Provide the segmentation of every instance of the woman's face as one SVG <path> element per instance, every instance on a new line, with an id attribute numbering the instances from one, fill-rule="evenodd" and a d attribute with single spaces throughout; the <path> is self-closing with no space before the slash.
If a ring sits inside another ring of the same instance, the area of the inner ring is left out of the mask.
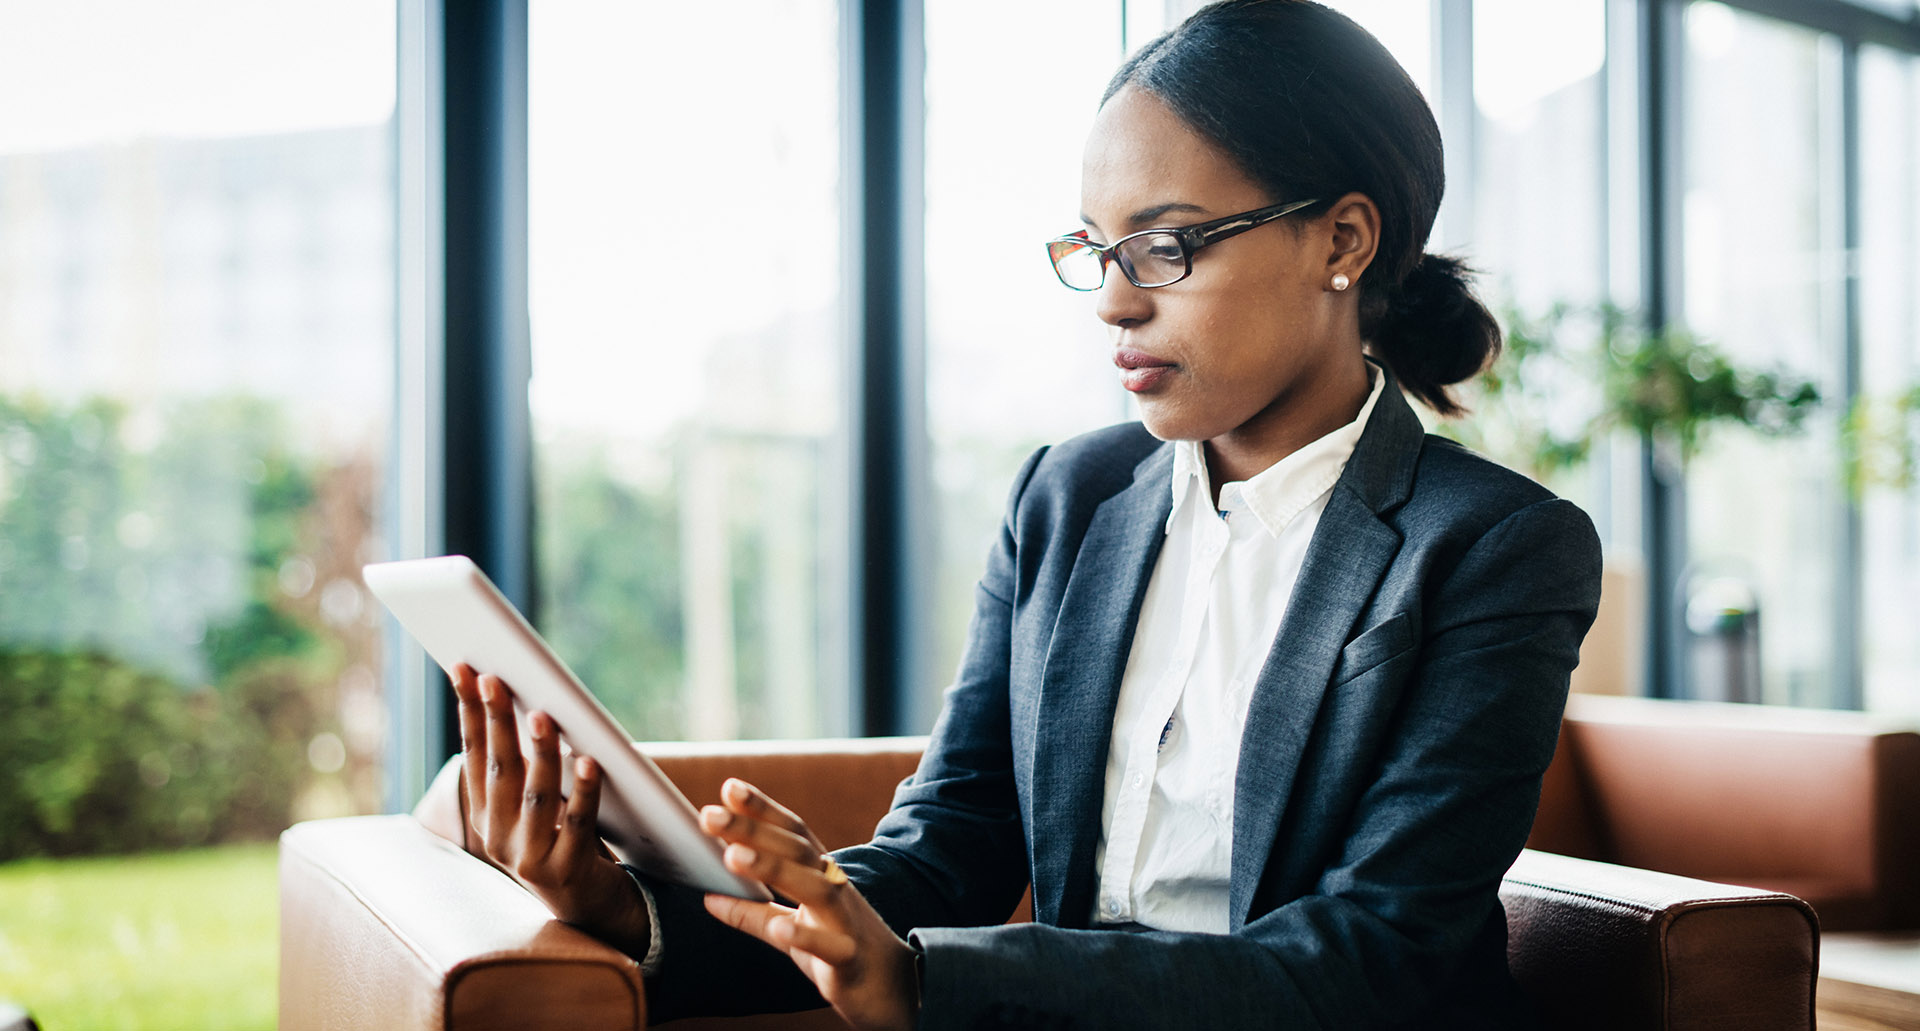
<path id="1" fill-rule="evenodd" d="M 1190 277 L 1168 286 L 1145 290 L 1135 286 L 1112 264 L 1096 297 L 1098 316 L 1111 326 L 1121 384 L 1136 395 L 1146 428 L 1161 439 L 1275 441 L 1310 433 L 1282 450 L 1290 450 L 1349 420 L 1359 403 L 1346 396 L 1365 382 L 1354 295 L 1331 290 L 1332 275 L 1343 270 L 1357 284 L 1351 240 L 1343 241 L 1337 211 L 1310 220 L 1291 215 L 1195 251 Z M 1270 196 L 1230 158 L 1153 95 L 1128 87 L 1103 106 L 1086 145 L 1083 169 L 1082 213 L 1092 240 L 1104 243 L 1147 228 L 1185 226 L 1299 198 Z M 1336 408 L 1345 416 L 1323 426 Z"/>

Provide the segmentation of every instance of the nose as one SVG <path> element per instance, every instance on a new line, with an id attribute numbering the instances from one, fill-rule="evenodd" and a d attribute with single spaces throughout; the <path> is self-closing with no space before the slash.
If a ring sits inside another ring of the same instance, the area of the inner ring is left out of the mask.
<path id="1" fill-rule="evenodd" d="M 1151 317 L 1153 304 L 1151 292 L 1134 285 L 1123 273 L 1117 265 L 1109 265 L 1103 284 L 1095 294 L 1097 316 L 1104 322 L 1117 328 L 1132 327 Z"/>

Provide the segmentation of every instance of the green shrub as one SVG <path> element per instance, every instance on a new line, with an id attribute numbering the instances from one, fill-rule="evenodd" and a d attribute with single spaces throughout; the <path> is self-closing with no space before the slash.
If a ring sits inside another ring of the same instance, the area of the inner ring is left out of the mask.
<path id="1" fill-rule="evenodd" d="M 98 654 L 0 650 L 0 727 L 0 861 L 30 855 L 65 855 L 181 847 L 237 837 L 263 837 L 285 827 L 315 719 L 292 667 L 265 663 L 236 678 L 227 691 L 185 689 L 166 678 Z"/>

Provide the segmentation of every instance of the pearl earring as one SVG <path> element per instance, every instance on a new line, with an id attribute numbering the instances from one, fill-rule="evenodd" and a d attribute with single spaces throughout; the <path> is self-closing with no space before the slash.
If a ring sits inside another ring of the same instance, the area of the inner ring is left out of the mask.
<path id="1" fill-rule="evenodd" d="M 1333 291 L 1345 291 L 1350 285 L 1350 278 L 1344 274 L 1337 274 L 1332 277 L 1331 284 Z"/>

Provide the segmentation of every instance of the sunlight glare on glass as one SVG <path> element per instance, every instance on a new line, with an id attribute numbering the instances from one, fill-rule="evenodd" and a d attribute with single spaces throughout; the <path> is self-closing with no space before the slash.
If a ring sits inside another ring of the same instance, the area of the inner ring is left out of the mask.
<path id="1" fill-rule="evenodd" d="M 1605 16 L 1603 0 L 1555 0 L 1550 4 L 1533 0 L 1476 0 L 1474 7 L 1474 53 L 1481 58 L 1474 62 L 1474 94 L 1477 107 L 1486 118 L 1520 128 L 1532 121 L 1541 102 L 1554 93 L 1600 72 L 1605 60 Z"/>
<path id="2" fill-rule="evenodd" d="M 1686 14 L 1686 31 L 1690 50 L 1701 57 L 1718 58 L 1727 56 L 1733 49 L 1738 31 L 1737 17 L 1733 10 L 1722 3 L 1706 0 L 1689 5 Z"/>
<path id="3" fill-rule="evenodd" d="M 394 105 L 394 0 L 336 0 L 309 4 L 261 3 L 256 0 L 170 0 L 165 4 L 118 0 L 63 0 L 57 3 L 15 4 L 0 46 L 0 153 L 41 152 L 150 137 L 219 138 L 376 123 L 389 119 Z"/>
<path id="4" fill-rule="evenodd" d="M 731 376 L 750 366 L 789 377 L 778 398 L 797 407 L 792 420 L 816 424 L 834 414 L 814 401 L 832 395 L 839 365 L 829 351 L 840 290 L 836 19 L 829 0 L 761 0 L 721 6 L 603 1 L 532 5 L 529 11 L 529 304 L 534 339 L 530 401 L 537 424 L 652 440 L 695 415 L 711 418 L 729 402 Z M 729 74 L 716 73 L 711 52 L 701 46 L 660 46 L 634 61 L 636 41 L 706 39 L 737 22 L 753 26 L 728 37 Z M 671 104 L 659 101 L 690 82 L 699 87 Z M 778 421 L 773 411 L 761 409 L 753 418 Z"/>

